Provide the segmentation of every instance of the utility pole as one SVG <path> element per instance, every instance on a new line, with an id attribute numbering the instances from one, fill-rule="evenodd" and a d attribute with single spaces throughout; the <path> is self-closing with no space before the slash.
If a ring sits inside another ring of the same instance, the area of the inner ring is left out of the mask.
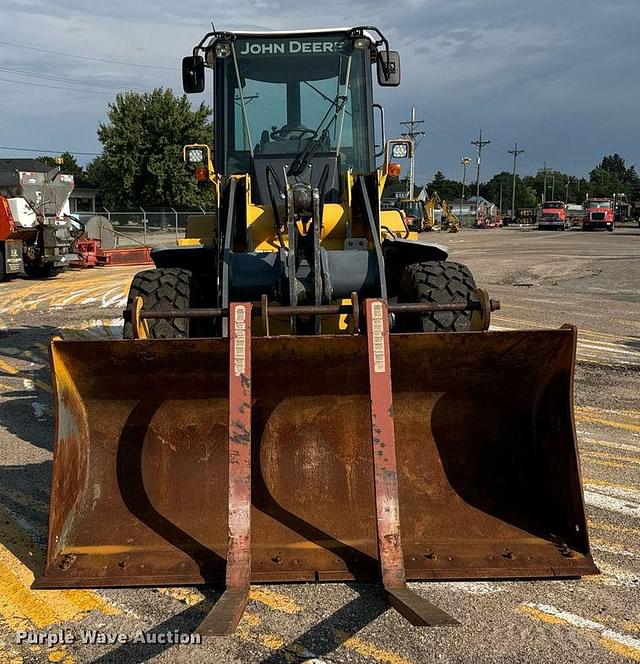
<path id="1" fill-rule="evenodd" d="M 499 204 L 499 214 L 502 215 L 503 192 L 503 184 L 501 181 L 500 185 Z"/>
<path id="2" fill-rule="evenodd" d="M 547 161 L 543 162 L 543 166 L 544 182 L 543 186 L 542 203 L 546 202 L 547 177 L 547 171 L 546 162 Z"/>
<path id="3" fill-rule="evenodd" d="M 461 164 L 463 167 L 463 171 L 462 188 L 460 204 L 459 211 L 461 217 L 462 214 L 462 207 L 464 199 L 466 179 L 466 171 L 469 164 L 471 160 L 467 157 L 463 157 Z"/>
<path id="4" fill-rule="evenodd" d="M 520 154 L 524 153 L 524 149 L 518 149 L 518 143 L 516 142 L 513 150 L 508 150 L 508 154 L 513 154 L 513 167 L 512 190 L 511 215 L 512 219 L 515 218 L 515 207 L 516 185 L 516 162 L 517 158 Z"/>
<path id="5" fill-rule="evenodd" d="M 565 203 L 566 204 L 568 204 L 569 198 L 569 189 L 571 176 L 567 176 L 566 188 Z"/>
<path id="6" fill-rule="evenodd" d="M 555 200 L 555 170 L 552 174 L 552 200 Z"/>
<path id="7" fill-rule="evenodd" d="M 476 220 L 478 219 L 479 213 L 480 173 L 481 157 L 482 148 L 486 145 L 490 144 L 490 140 L 482 140 L 482 130 L 480 130 L 479 137 L 476 141 L 471 141 L 471 144 L 476 146 L 477 152 L 477 161 L 476 184 Z"/>
<path id="8" fill-rule="evenodd" d="M 402 122 L 399 124 L 406 126 L 407 130 L 402 136 L 412 141 L 413 147 L 410 162 L 409 193 L 409 199 L 414 199 L 415 165 L 415 156 L 416 148 L 427 133 L 417 128 L 425 121 L 421 120 L 416 120 L 416 111 L 415 107 L 412 107 L 411 112 L 411 120 Z"/>

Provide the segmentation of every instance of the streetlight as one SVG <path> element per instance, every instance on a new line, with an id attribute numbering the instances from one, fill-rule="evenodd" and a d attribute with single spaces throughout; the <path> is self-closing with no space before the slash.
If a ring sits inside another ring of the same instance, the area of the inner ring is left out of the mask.
<path id="1" fill-rule="evenodd" d="M 463 171 L 462 188 L 460 204 L 459 209 L 459 214 L 462 215 L 462 208 L 464 197 L 466 178 L 466 170 L 471 160 L 467 157 L 463 157 L 461 164 L 463 167 Z"/>

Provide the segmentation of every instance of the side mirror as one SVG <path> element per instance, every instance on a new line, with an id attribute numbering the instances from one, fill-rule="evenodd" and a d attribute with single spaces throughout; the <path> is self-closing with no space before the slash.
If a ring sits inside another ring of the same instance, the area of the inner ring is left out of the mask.
<path id="1" fill-rule="evenodd" d="M 377 63 L 377 75 L 379 86 L 398 86 L 401 80 L 400 69 L 400 57 L 398 52 L 394 51 L 382 51 L 378 52 Z"/>
<path id="2" fill-rule="evenodd" d="M 182 61 L 182 76 L 183 88 L 185 93 L 200 93 L 204 91 L 205 87 L 205 65 L 202 56 L 197 55 L 184 57 Z"/>

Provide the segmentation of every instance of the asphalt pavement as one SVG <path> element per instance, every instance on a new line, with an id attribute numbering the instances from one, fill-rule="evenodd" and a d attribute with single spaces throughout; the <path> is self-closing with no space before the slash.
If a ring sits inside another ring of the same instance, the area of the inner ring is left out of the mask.
<path id="1" fill-rule="evenodd" d="M 121 314 L 130 281 L 139 268 L 121 267 L 68 272 L 48 281 L 15 280 L 0 285 L 0 613 L 0 661 L 19 662 L 279 662 L 503 662 L 605 662 L 640 661 L 640 249 L 640 229 L 619 228 L 614 232 L 556 232 L 514 229 L 464 230 L 457 234 L 424 234 L 423 239 L 449 245 L 452 259 L 469 264 L 479 284 L 503 305 L 492 317 L 492 329 L 555 328 L 570 322 L 579 329 L 575 394 L 575 414 L 592 552 L 602 574 L 577 580 L 410 583 L 413 589 L 455 617 L 460 626 L 416 629 L 384 604 L 375 586 L 355 583 L 255 585 L 242 623 L 234 637 L 206 639 L 202 644 L 157 643 L 190 634 L 220 594 L 220 588 L 165 588 L 31 591 L 31 582 L 41 573 L 46 549 L 49 490 L 54 428 L 54 405 L 48 366 L 48 340 L 53 334 L 72 339 L 118 338 L 123 330 Z M 58 633 L 69 643 L 16 643 L 21 631 L 32 639 Z M 81 640 L 120 634 L 124 642 L 88 644 Z"/>

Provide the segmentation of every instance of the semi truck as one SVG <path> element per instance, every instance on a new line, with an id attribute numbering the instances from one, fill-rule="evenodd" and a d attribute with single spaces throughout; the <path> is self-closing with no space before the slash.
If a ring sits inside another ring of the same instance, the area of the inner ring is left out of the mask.
<path id="1" fill-rule="evenodd" d="M 31 278 L 47 278 L 56 276 L 69 261 L 72 241 L 72 219 L 69 213 L 69 197 L 74 186 L 74 177 L 63 173 L 56 167 L 46 172 L 25 171 L 17 169 L 0 170 L 0 250 L 3 265 L 0 278 L 6 278 L 23 271 Z M 19 263 L 15 257 L 16 251 L 20 256 Z"/>
<path id="2" fill-rule="evenodd" d="M 608 198 L 589 198 L 583 203 L 584 215 L 582 223 L 582 231 L 592 230 L 599 228 L 606 228 L 606 230 L 611 232 L 615 229 L 614 216 L 614 204 L 612 199 Z"/>
<path id="3" fill-rule="evenodd" d="M 536 227 L 540 230 L 554 229 L 565 230 L 570 228 L 570 224 L 567 218 L 567 212 L 565 203 L 561 201 L 547 201 L 541 204 Z"/>

